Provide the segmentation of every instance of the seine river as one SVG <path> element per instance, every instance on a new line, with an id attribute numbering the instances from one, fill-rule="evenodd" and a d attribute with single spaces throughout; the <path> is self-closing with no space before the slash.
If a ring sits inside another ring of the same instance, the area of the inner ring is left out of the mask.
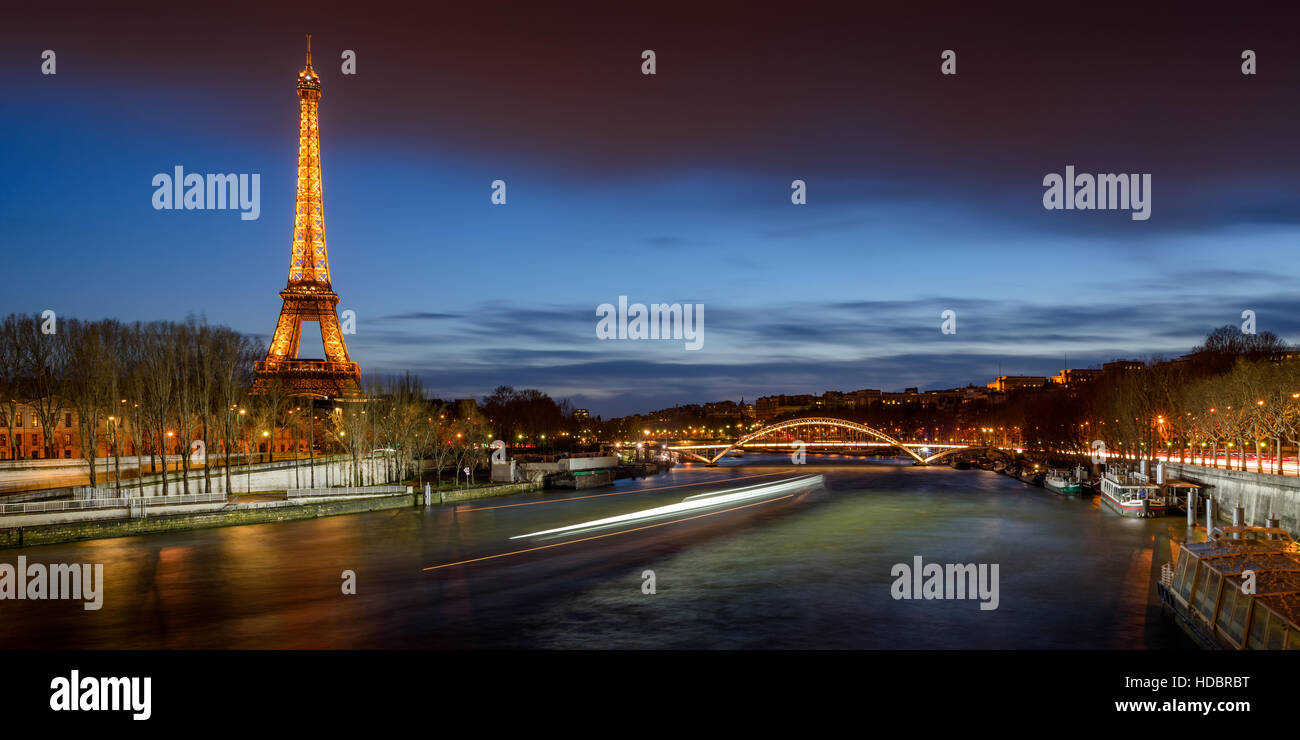
<path id="1" fill-rule="evenodd" d="M 993 472 L 920 467 L 809 455 L 807 466 L 791 466 L 783 456 L 751 456 L 716 467 L 680 466 L 669 473 L 588 491 L 555 491 L 432 507 L 0 551 L 0 562 L 103 563 L 103 609 L 86 612 L 78 601 L 0 601 L 0 648 L 564 648 L 739 648 L 1026 649 L 1187 648 L 1191 645 L 1160 611 L 1154 586 L 1172 538 L 1184 538 L 1184 518 L 1121 519 L 1094 498 L 1068 499 Z M 742 509 L 539 549 L 539 542 L 510 537 L 675 503 L 690 495 L 778 480 L 806 472 L 825 475 L 824 487 Z M 998 565 L 998 608 L 982 611 L 979 599 L 894 600 L 894 565 L 923 563 Z M 356 595 L 342 593 L 343 571 L 355 573 Z M 653 571 L 655 594 L 643 593 L 644 572 Z"/>

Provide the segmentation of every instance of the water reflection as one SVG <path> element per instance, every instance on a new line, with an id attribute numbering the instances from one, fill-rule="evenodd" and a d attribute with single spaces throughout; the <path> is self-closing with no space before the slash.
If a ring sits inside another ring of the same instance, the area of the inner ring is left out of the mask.
<path id="1" fill-rule="evenodd" d="M 8 648 L 494 648 L 498 647 L 623 648 L 1125 648 L 1188 646 L 1178 629 L 1161 617 L 1153 585 L 1171 534 L 1181 537 L 1182 519 L 1129 520 L 1100 509 L 1093 500 L 1064 498 L 991 472 L 876 464 L 810 456 L 807 466 L 790 466 L 786 457 L 752 455 L 719 468 L 693 466 L 591 493 L 535 493 L 423 510 L 412 509 L 4 551 L 0 560 L 104 563 L 106 592 L 103 610 L 88 613 L 76 602 L 1 601 L 0 646 Z M 509 557 L 474 560 L 523 548 L 512 537 L 674 504 L 692 495 L 810 473 L 825 475 L 825 488 L 737 511 Z M 1001 594 L 997 611 L 981 611 L 974 601 L 894 601 L 890 596 L 891 566 L 918 556 L 937 563 L 999 563 Z M 341 593 L 344 570 L 357 573 L 357 595 Z M 655 571 L 657 594 L 641 592 L 643 571 Z M 428 572 L 428 565 L 472 561 Z"/>

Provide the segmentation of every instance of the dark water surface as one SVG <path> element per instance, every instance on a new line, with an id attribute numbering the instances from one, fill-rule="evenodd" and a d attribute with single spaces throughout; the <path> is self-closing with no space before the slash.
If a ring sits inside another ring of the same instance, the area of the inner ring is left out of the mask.
<path id="1" fill-rule="evenodd" d="M 104 563 L 105 601 L 101 611 L 85 611 L 79 602 L 0 601 L 0 648 L 992 648 L 1009 649 L 1184 648 L 1190 645 L 1170 620 L 1162 618 L 1154 587 L 1171 538 L 1184 538 L 1184 519 L 1125 520 L 1093 499 L 1067 499 L 995 473 L 885 464 L 812 456 L 799 468 L 780 457 L 750 456 L 720 468 L 680 467 L 667 474 L 592 491 L 518 495 L 425 510 L 414 508 L 276 524 L 254 525 L 2 551 L 0 562 Z M 433 570 L 424 568 L 544 545 L 509 537 L 677 502 L 688 495 L 804 474 L 823 473 L 826 487 L 787 499 L 706 517 Z M 925 562 L 999 564 L 999 607 L 985 612 L 976 600 L 893 600 L 891 567 L 920 555 Z M 340 592 L 345 569 L 356 572 L 357 596 Z M 642 593 L 642 572 L 654 570 L 657 594 Z"/>

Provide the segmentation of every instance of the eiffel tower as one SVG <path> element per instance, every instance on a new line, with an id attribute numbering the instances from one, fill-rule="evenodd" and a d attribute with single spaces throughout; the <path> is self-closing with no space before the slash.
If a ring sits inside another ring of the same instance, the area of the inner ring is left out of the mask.
<path id="1" fill-rule="evenodd" d="M 300 100 L 300 124 L 295 217 L 287 286 L 279 294 L 284 302 L 266 359 L 255 363 L 254 394 L 263 393 L 278 379 L 290 396 L 358 398 L 361 394 L 360 368 L 348 355 L 337 313 L 338 296 L 331 287 L 323 219 L 323 203 L 318 118 L 320 80 L 312 67 L 310 42 L 311 35 L 307 34 L 306 67 L 298 74 L 297 93 Z M 298 357 L 303 321 L 318 321 L 326 359 L 302 359 Z"/>

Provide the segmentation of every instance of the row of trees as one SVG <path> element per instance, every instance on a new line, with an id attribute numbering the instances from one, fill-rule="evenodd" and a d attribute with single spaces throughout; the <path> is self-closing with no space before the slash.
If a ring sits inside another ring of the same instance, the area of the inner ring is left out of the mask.
<path id="1" fill-rule="evenodd" d="M 1269 331 L 1246 335 L 1233 325 L 1213 330 L 1203 343 L 1175 361 L 1158 358 L 1129 367 L 1115 368 L 1074 389 L 1022 390 L 996 406 L 973 405 L 958 412 L 970 428 L 1000 430 L 1032 450 L 1089 453 L 1094 439 L 1103 441 L 1109 454 L 1131 459 L 1162 457 L 1217 466 L 1221 464 L 1246 469 L 1253 451 L 1256 471 L 1264 472 L 1264 458 L 1272 454 L 1271 471 L 1282 473 L 1282 448 L 1300 445 L 1300 361 L 1292 359 L 1300 353 Z"/>
<path id="2" fill-rule="evenodd" d="M 449 467 L 457 471 L 467 467 L 472 471 L 485 463 L 494 437 L 491 425 L 476 404 L 451 405 L 442 400 L 426 398 L 420 379 L 408 375 L 377 379 L 367 385 L 365 401 L 341 401 L 327 412 L 325 428 L 330 437 L 347 455 L 352 465 L 354 485 L 363 485 L 367 468 L 362 462 L 365 457 L 381 460 L 384 480 L 413 480 L 422 485 L 425 467 L 432 467 L 436 484 L 441 485 L 443 471 Z"/>
<path id="3" fill-rule="evenodd" d="M 1248 451 L 1253 452 L 1257 472 L 1264 472 L 1264 458 L 1272 451 L 1272 472 L 1283 472 L 1281 452 L 1284 446 L 1300 446 L 1300 363 L 1260 358 L 1239 357 L 1227 371 L 1209 375 L 1193 374 L 1175 366 L 1152 366 L 1130 374 L 1117 384 L 1096 426 L 1098 438 L 1129 456 L 1159 454 L 1218 466 L 1221 453 L 1225 464 L 1246 470 Z"/>
<path id="4" fill-rule="evenodd" d="M 121 458 L 127 445 L 138 456 L 149 455 L 151 471 L 162 461 L 164 493 L 168 487 L 166 453 L 189 452 L 190 440 L 200 439 L 208 451 L 218 444 L 225 453 L 228 475 L 230 454 L 237 441 L 241 405 L 248 397 L 253 362 L 265 349 L 256 341 L 224 327 L 217 327 L 192 317 L 183 323 L 55 320 L 15 314 L 0 321 L 0 399 L 5 403 L 4 418 L 11 459 L 20 455 L 15 425 L 20 404 L 33 409 L 43 433 L 45 457 L 58 457 L 55 429 L 67 412 L 75 412 L 82 457 L 89 463 L 91 485 L 97 485 L 96 456 L 101 444 L 113 461 L 117 483 L 121 487 Z M 211 490 L 211 468 L 205 466 L 205 490 Z M 182 470 L 189 472 L 189 455 L 181 455 Z M 185 476 L 181 485 L 189 493 L 189 478 Z"/>
<path id="5" fill-rule="evenodd" d="M 231 490 L 231 456 L 260 454 L 263 461 L 272 462 L 278 446 L 293 453 L 294 466 L 305 448 L 310 472 L 300 478 L 304 484 L 316 485 L 315 456 L 317 449 L 341 450 L 349 464 L 352 483 L 421 479 L 429 466 L 440 483 L 443 469 L 479 468 L 486 462 L 492 440 L 568 442 L 574 421 L 568 401 L 556 402 L 540 391 L 499 387 L 479 405 L 471 401 L 452 404 L 427 397 L 419 379 L 411 376 L 371 379 L 364 398 L 321 403 L 291 396 L 281 384 L 271 383 L 252 395 L 253 363 L 265 355 L 265 346 L 257 340 L 191 316 L 184 322 L 55 321 L 16 313 L 0 320 L 0 421 L 6 428 L 10 459 L 20 457 L 19 434 L 15 427 L 22 406 L 31 408 L 43 432 L 45 458 L 60 456 L 55 429 L 68 412 L 75 414 L 80 453 L 88 464 L 92 487 L 100 481 L 96 460 L 101 448 L 112 461 L 116 488 L 123 487 L 122 456 L 149 456 L 149 471 L 157 472 L 161 461 L 163 495 L 169 489 L 167 454 L 190 453 L 192 440 L 201 442 L 206 462 L 202 475 L 204 492 L 211 492 L 213 471 L 224 467 L 226 490 Z M 190 493 L 190 454 L 179 454 L 181 492 Z M 143 490 L 143 462 L 137 484 Z"/>
<path id="6" fill-rule="evenodd" d="M 571 404 L 568 400 L 556 401 L 542 391 L 535 389 L 516 390 L 512 387 L 503 385 L 496 388 L 493 393 L 483 399 L 483 412 L 489 419 L 504 441 L 512 445 L 526 441 L 536 444 L 551 440 L 553 444 L 573 435 L 573 417 Z"/>

